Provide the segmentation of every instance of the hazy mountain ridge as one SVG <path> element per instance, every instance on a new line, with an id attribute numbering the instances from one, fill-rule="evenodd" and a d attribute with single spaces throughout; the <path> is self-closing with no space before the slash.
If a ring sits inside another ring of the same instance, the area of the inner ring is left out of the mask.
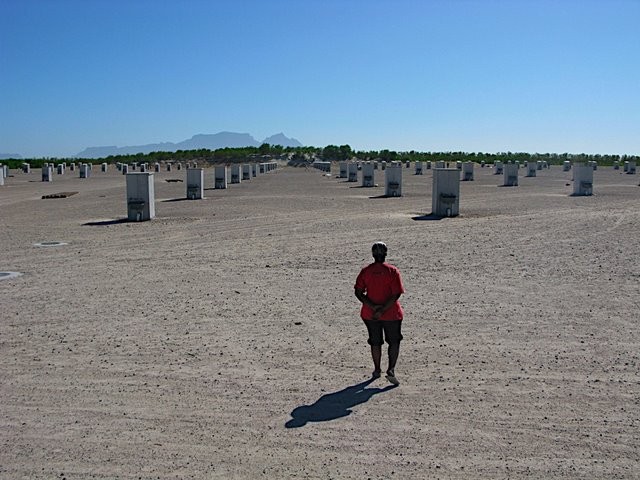
<path id="1" fill-rule="evenodd" d="M 286 147 L 298 147 L 303 145 L 297 139 L 286 137 L 282 132 L 266 138 L 263 142 L 259 142 L 251 135 L 247 133 L 239 133 L 223 131 L 215 134 L 198 134 L 186 140 L 176 143 L 166 142 L 134 146 L 105 146 L 87 147 L 75 156 L 81 158 L 102 158 L 114 155 L 127 155 L 141 153 L 146 154 L 155 151 L 169 151 L 206 149 L 213 150 L 221 148 L 257 147 L 264 143 Z"/>

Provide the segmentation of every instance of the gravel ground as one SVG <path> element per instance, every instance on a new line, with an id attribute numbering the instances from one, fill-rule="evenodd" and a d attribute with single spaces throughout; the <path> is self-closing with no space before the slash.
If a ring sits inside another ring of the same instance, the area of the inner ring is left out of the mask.
<path id="1" fill-rule="evenodd" d="M 184 202 L 186 183 L 164 181 L 185 178 L 185 170 L 155 174 L 156 218 L 151 222 L 126 223 L 125 178 L 113 168 L 107 174 L 95 170 L 89 179 L 78 179 L 76 170 L 42 184 L 39 170 L 27 175 L 14 170 L 0 189 L 0 271 L 19 271 L 23 276 L 0 281 L 0 473 L 2 479 L 332 478 L 337 479 L 396 478 L 640 478 L 639 199 L 638 177 L 603 167 L 594 172 L 594 196 L 572 198 L 571 174 L 556 166 L 527 179 L 522 168 L 519 187 L 499 187 L 503 179 L 476 165 L 474 182 L 461 182 L 460 217 L 420 221 L 431 209 L 431 170 L 420 176 L 404 168 L 402 198 L 383 198 L 383 172 L 375 171 L 379 187 L 363 188 L 312 169 L 285 167 L 224 190 L 213 190 L 213 169 L 205 169 L 205 200 Z M 399 267 L 405 283 L 403 341 L 397 370 L 401 386 L 393 389 L 384 378 L 370 381 L 371 361 L 353 287 L 358 271 L 370 261 L 370 244 L 381 239 L 390 247 L 388 261 Z M 73 191 L 78 194 L 62 199 L 41 199 L 41 195 Z M 38 242 L 65 242 L 59 246 L 33 246 Z"/>

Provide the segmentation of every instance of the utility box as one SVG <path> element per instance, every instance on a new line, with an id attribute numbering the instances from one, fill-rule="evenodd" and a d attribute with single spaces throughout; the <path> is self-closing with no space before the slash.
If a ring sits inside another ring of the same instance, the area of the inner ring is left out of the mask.
<path id="1" fill-rule="evenodd" d="M 242 180 L 245 181 L 250 181 L 251 179 L 251 165 L 249 164 L 243 164 L 242 167 Z"/>
<path id="2" fill-rule="evenodd" d="M 432 168 L 432 163 L 431 161 L 427 161 L 426 164 L 426 169 L 429 170 Z"/>
<path id="3" fill-rule="evenodd" d="M 58 164 L 57 167 L 57 174 L 59 175 L 63 175 L 65 172 L 65 168 L 64 164 Z"/>
<path id="4" fill-rule="evenodd" d="M 494 175 L 499 175 L 503 174 L 504 166 L 504 165 L 502 161 L 495 161 L 493 165 L 494 172 Z"/>
<path id="5" fill-rule="evenodd" d="M 526 176 L 529 177 L 536 177 L 537 173 L 537 167 L 536 163 L 530 161 L 530 162 L 527 163 L 527 172 Z"/>
<path id="6" fill-rule="evenodd" d="M 186 177 L 187 189 L 186 188 L 187 199 L 194 200 L 204 199 L 204 174 L 203 169 L 199 168 L 188 168 Z"/>
<path id="7" fill-rule="evenodd" d="M 143 163 L 139 165 L 140 167 L 140 172 L 144 173 L 147 172 L 147 164 L 145 163 Z"/>
<path id="8" fill-rule="evenodd" d="M 362 166 L 362 187 L 375 187 L 374 178 L 374 172 L 373 163 L 367 160 Z"/>
<path id="9" fill-rule="evenodd" d="M 258 173 L 258 171 L 257 164 L 252 164 L 251 167 L 251 171 L 252 177 L 257 177 Z"/>
<path id="10" fill-rule="evenodd" d="M 227 166 L 216 166 L 214 170 L 214 189 L 226 189 L 227 187 L 228 176 L 227 171 Z"/>
<path id="11" fill-rule="evenodd" d="M 629 161 L 628 164 L 627 174 L 635 174 L 636 172 L 636 162 L 634 161 Z"/>
<path id="12" fill-rule="evenodd" d="M 127 175 L 129 172 L 129 165 L 127 164 L 123 164 L 122 167 L 122 173 L 123 175 Z"/>
<path id="13" fill-rule="evenodd" d="M 385 196 L 390 197 L 398 197 L 402 196 L 402 164 L 399 162 L 391 162 L 391 164 L 386 167 L 385 174 Z"/>
<path id="14" fill-rule="evenodd" d="M 108 170 L 108 164 L 106 163 L 102 163 L 101 166 L 101 171 L 103 172 L 107 172 Z"/>
<path id="15" fill-rule="evenodd" d="M 592 165 L 586 164 L 575 164 L 573 170 L 573 196 L 588 196 L 592 195 L 593 183 L 593 169 Z"/>
<path id="16" fill-rule="evenodd" d="M 519 164 L 506 164 L 503 168 L 503 186 L 518 186 L 518 182 Z"/>
<path id="17" fill-rule="evenodd" d="M 435 167 L 433 168 L 444 169 L 445 167 L 445 162 L 443 161 L 436 161 L 435 163 Z"/>
<path id="18" fill-rule="evenodd" d="M 567 171 L 571 170 L 571 162 L 567 160 L 563 162 L 563 171 Z"/>
<path id="19" fill-rule="evenodd" d="M 453 217 L 459 215 L 460 176 L 460 171 L 456 168 L 445 168 L 443 169 L 437 168 L 433 170 L 432 191 L 432 215 L 440 217 Z"/>
<path id="20" fill-rule="evenodd" d="M 160 171 L 160 163 L 157 163 L 157 161 L 154 165 L 154 171 L 157 173 L 161 172 Z"/>
<path id="21" fill-rule="evenodd" d="M 231 168 L 231 179 L 230 183 L 233 184 L 237 184 L 241 183 L 242 179 L 241 174 L 241 166 L 239 165 L 232 165 Z"/>
<path id="22" fill-rule="evenodd" d="M 340 162 L 339 165 L 339 174 L 338 178 L 348 178 L 348 166 L 347 162 Z"/>
<path id="23" fill-rule="evenodd" d="M 358 171 L 357 167 L 357 163 L 353 162 L 349 162 L 348 165 L 348 182 L 357 182 Z"/>
<path id="24" fill-rule="evenodd" d="M 462 180 L 465 181 L 473 181 L 474 179 L 474 166 L 473 162 L 464 162 L 462 165 Z"/>
<path id="25" fill-rule="evenodd" d="M 422 175 L 423 173 L 423 162 L 419 161 L 416 161 L 415 164 L 415 175 Z"/>
<path id="26" fill-rule="evenodd" d="M 127 205 L 128 219 L 131 221 L 146 221 L 155 217 L 154 177 L 152 173 L 133 172 L 135 173 L 127 173 L 126 178 Z"/>
<path id="27" fill-rule="evenodd" d="M 45 182 L 52 182 L 53 178 L 53 170 L 51 166 L 50 165 L 46 165 L 42 167 L 42 181 Z"/>

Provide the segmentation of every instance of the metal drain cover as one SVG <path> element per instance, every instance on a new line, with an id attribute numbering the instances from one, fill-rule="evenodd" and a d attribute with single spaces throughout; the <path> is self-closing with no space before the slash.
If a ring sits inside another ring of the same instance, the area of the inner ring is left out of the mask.
<path id="1" fill-rule="evenodd" d="M 16 272 L 0 272 L 0 280 L 5 280 L 14 278 L 18 277 L 22 275 L 22 273 Z"/>
<path id="2" fill-rule="evenodd" d="M 34 246 L 41 247 L 50 247 L 67 245 L 67 243 L 66 242 L 54 241 L 47 241 L 43 242 L 35 243 Z"/>

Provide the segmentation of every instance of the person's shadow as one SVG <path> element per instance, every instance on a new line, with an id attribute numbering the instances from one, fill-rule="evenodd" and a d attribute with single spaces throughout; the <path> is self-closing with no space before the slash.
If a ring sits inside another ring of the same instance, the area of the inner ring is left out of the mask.
<path id="1" fill-rule="evenodd" d="M 305 405 L 299 406 L 292 410 L 291 415 L 292 419 L 286 422 L 285 428 L 296 428 L 304 426 L 309 422 L 320 422 L 333 420 L 350 415 L 352 412 L 351 408 L 366 402 L 374 395 L 388 391 L 397 387 L 394 385 L 390 385 L 383 388 L 365 388 L 375 380 L 372 378 L 365 381 L 345 388 L 339 391 L 322 395 L 313 405 Z"/>

